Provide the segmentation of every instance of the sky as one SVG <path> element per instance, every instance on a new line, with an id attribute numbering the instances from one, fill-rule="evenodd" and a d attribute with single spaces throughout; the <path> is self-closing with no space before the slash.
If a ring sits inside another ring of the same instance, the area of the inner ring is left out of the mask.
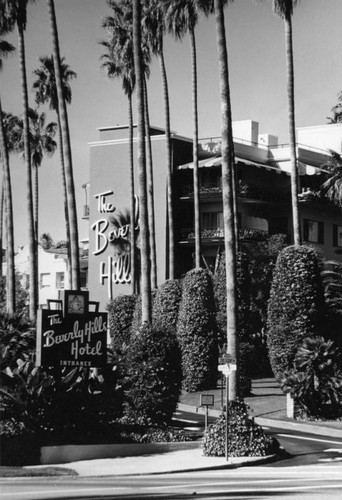
<path id="1" fill-rule="evenodd" d="M 101 18 L 111 14 L 105 0 L 55 0 L 61 54 L 78 76 L 72 83 L 72 102 L 68 109 L 80 238 L 88 237 L 88 223 L 80 218 L 85 200 L 82 185 L 89 180 L 89 143 L 98 140 L 98 127 L 127 124 L 127 103 L 119 81 L 109 80 L 100 68 L 100 58 L 104 48 L 97 42 L 106 39 L 105 30 L 101 26 Z M 232 115 L 234 121 L 251 119 L 259 122 L 259 133 L 268 133 L 278 136 L 281 143 L 288 143 L 285 47 L 283 21 L 273 13 L 271 0 L 236 0 L 225 9 Z M 332 107 L 336 104 L 338 92 L 342 90 L 342 0 L 301 0 L 295 10 L 293 20 L 296 126 L 300 127 L 326 124 Z M 220 112 L 218 67 L 214 18 L 201 17 L 196 31 L 198 72 L 199 138 L 220 136 Z M 180 42 L 167 35 L 165 42 L 165 56 L 169 87 L 171 114 L 171 130 L 183 136 L 192 137 L 192 101 L 190 44 L 188 35 Z M 49 232 L 55 242 L 65 239 L 65 230 L 59 156 L 57 151 L 53 158 L 45 158 L 40 169 L 40 207 L 39 234 Z M 29 4 L 27 28 L 25 35 L 27 72 L 30 104 L 34 108 L 34 95 L 32 91 L 33 71 L 39 64 L 38 57 L 51 55 L 51 40 L 45 0 L 36 0 L 35 4 Z M 10 161 L 14 205 L 15 247 L 28 243 L 25 166 L 22 159 L 11 155 Z M 0 90 L 3 110 L 18 115 L 22 113 L 19 66 L 17 54 L 6 59 L 0 78 Z M 163 96 L 158 60 L 153 60 L 148 86 L 151 125 L 164 127 Z M 46 108 L 40 108 L 48 114 L 48 121 L 56 121 L 55 116 Z M 16 33 L 6 38 L 17 47 Z"/>

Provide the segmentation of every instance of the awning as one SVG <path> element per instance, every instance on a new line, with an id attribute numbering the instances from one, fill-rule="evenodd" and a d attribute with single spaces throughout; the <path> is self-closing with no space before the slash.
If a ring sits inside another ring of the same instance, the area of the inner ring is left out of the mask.
<path id="1" fill-rule="evenodd" d="M 235 156 L 235 162 L 238 162 L 254 166 L 261 168 L 265 168 L 269 170 L 282 171 L 276 166 L 272 166 L 257 162 L 250 160 L 237 156 Z M 199 168 L 207 167 L 222 166 L 222 156 L 216 156 L 209 158 L 205 159 L 198 162 Z M 180 170 L 185 169 L 193 169 L 193 161 L 185 164 L 176 167 Z"/>
<path id="2" fill-rule="evenodd" d="M 274 171 L 280 173 L 291 174 L 291 166 L 289 161 L 281 162 L 280 165 L 271 165 L 254 161 L 237 156 L 235 158 L 235 162 L 258 167 L 259 168 L 263 168 L 269 171 Z M 308 165 L 298 161 L 298 172 L 300 176 L 307 175 L 318 175 L 325 172 L 325 170 L 321 168 Z M 213 167 L 222 165 L 222 156 L 216 156 L 201 160 L 198 162 L 199 168 Z M 178 170 L 189 169 L 193 169 L 193 161 L 185 164 L 178 166 Z"/>

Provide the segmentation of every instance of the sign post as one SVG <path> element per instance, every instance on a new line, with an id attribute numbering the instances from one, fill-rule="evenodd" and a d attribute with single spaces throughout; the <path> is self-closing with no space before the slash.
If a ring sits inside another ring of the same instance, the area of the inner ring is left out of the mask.
<path id="1" fill-rule="evenodd" d="M 37 348 L 36 365 L 50 367 L 56 366 L 65 367 L 100 367 L 105 365 L 107 361 L 107 313 L 98 312 L 98 303 L 89 302 L 88 292 L 84 291 L 65 290 L 63 300 L 57 301 L 60 309 L 39 309 L 37 323 Z M 89 313 L 89 305 L 95 305 L 95 311 Z M 50 308 L 50 303 L 55 301 L 47 301 Z"/>
<path id="2" fill-rule="evenodd" d="M 228 411 L 229 389 L 229 375 L 237 369 L 236 359 L 233 358 L 231 354 L 225 353 L 220 355 L 218 370 L 225 376 L 226 380 L 226 417 L 225 428 L 226 438 L 225 443 L 226 441 L 225 451 L 226 457 L 226 461 L 228 461 Z"/>
<path id="3" fill-rule="evenodd" d="M 207 430 L 208 422 L 208 408 L 214 406 L 214 395 L 208 394 L 201 394 L 200 397 L 200 404 L 201 408 L 203 405 L 205 408 L 205 431 Z"/>

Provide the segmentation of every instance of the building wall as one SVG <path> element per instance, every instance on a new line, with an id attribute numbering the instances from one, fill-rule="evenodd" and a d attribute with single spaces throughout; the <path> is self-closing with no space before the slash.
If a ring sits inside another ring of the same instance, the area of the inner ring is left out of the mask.
<path id="1" fill-rule="evenodd" d="M 130 209 L 129 142 L 123 138 L 123 128 L 105 130 L 105 142 L 100 135 L 100 141 L 90 145 L 89 243 L 89 275 L 88 279 L 90 295 L 90 300 L 99 301 L 102 308 L 114 297 L 124 294 L 130 294 L 132 289 L 129 256 L 125 252 L 120 255 L 115 254 L 116 249 L 111 242 L 113 227 L 110 222 L 111 218 L 119 211 Z M 166 151 L 164 135 L 152 135 L 151 139 L 152 145 L 153 165 L 157 267 L 157 277 L 158 285 L 164 282 L 168 275 L 166 256 L 167 252 L 167 218 Z M 173 158 L 177 157 L 184 146 L 183 142 L 173 139 Z M 137 167 L 137 143 L 135 138 L 134 145 L 135 173 Z M 138 173 L 135 177 L 135 193 L 138 194 Z M 190 143 L 186 141 L 185 146 L 188 151 Z M 129 243 L 129 235 L 123 236 Z M 126 126 L 126 138 L 129 131 Z"/>

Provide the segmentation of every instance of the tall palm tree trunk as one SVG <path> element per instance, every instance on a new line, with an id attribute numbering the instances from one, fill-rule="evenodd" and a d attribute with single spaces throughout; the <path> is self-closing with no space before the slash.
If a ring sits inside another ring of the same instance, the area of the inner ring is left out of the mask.
<path id="1" fill-rule="evenodd" d="M 160 46 L 159 59 L 161 71 L 163 90 L 165 110 L 165 133 L 166 149 L 167 171 L 167 201 L 168 223 L 168 256 L 169 262 L 167 278 L 174 279 L 175 275 L 175 252 L 174 229 L 173 204 L 173 187 L 172 164 L 171 141 L 170 116 L 169 96 L 168 87 L 168 83 L 163 50 L 163 40 L 160 40 Z"/>
<path id="2" fill-rule="evenodd" d="M 54 0 L 47 0 L 47 5 L 49 14 L 50 26 L 52 38 L 54 67 L 58 99 L 58 107 L 62 129 L 62 136 L 64 160 L 66 184 L 67 189 L 68 211 L 70 230 L 71 269 L 71 285 L 72 289 L 76 290 L 80 288 L 80 266 L 79 253 L 78 226 L 76 204 L 74 183 L 72 159 L 68 119 L 66 106 L 63 94 L 63 87 L 60 68 L 60 54 L 57 25 L 54 4 Z"/>
<path id="3" fill-rule="evenodd" d="M 4 166 L 3 164 L 2 173 L 2 179 L 0 195 L 0 275 L 2 278 L 3 274 L 3 269 L 2 271 L 3 263 L 3 232 L 4 210 Z M 0 145 L 0 149 L 1 151 L 1 147 Z"/>
<path id="4" fill-rule="evenodd" d="M 63 191 L 63 201 L 65 224 L 66 229 L 67 247 L 67 266 L 68 272 L 67 279 L 65 283 L 65 288 L 69 289 L 71 285 L 71 256 L 70 233 L 70 229 L 69 216 L 67 195 L 67 191 L 65 171 L 64 162 L 63 145 L 60 116 L 58 110 L 57 111 L 58 130 L 59 138 L 60 161 L 61 163 L 62 187 Z"/>
<path id="5" fill-rule="evenodd" d="M 141 5 L 140 0 L 133 0 L 133 37 L 134 63 L 136 79 L 137 124 L 138 132 L 138 177 L 140 204 L 140 228 L 141 250 L 141 289 L 142 311 L 142 323 L 146 322 L 151 324 L 151 297 L 150 274 L 150 256 L 148 226 L 147 191 L 146 182 L 146 165 L 145 142 L 144 107 L 143 73 L 142 68 L 141 39 Z"/>
<path id="6" fill-rule="evenodd" d="M 32 182 L 31 159 L 29 137 L 28 99 L 25 55 L 24 34 L 22 25 L 18 21 L 18 37 L 19 59 L 21 78 L 22 101 L 23 107 L 23 120 L 24 142 L 24 150 L 26 169 L 26 185 L 27 205 L 28 227 L 29 255 L 29 315 L 31 320 L 35 320 L 36 316 L 38 301 L 37 290 L 38 280 L 37 257 L 36 259 L 37 249 L 37 245 L 35 236 L 34 223 L 33 197 Z"/>
<path id="7" fill-rule="evenodd" d="M 133 121 L 132 100 L 132 96 L 131 91 L 128 95 L 128 109 L 129 131 L 129 153 L 130 175 L 130 211 L 131 215 L 130 220 L 130 240 L 131 248 L 130 252 L 131 260 L 131 274 L 132 294 L 135 294 L 137 291 L 136 274 L 136 246 L 135 207 L 135 198 L 134 175 L 134 165 L 133 142 Z"/>
<path id="8" fill-rule="evenodd" d="M 293 229 L 294 245 L 301 245 L 301 235 L 298 198 L 298 173 L 297 162 L 296 141 L 295 118 L 294 85 L 293 45 L 292 40 L 292 28 L 291 15 L 284 16 L 286 56 L 287 76 L 288 113 L 289 133 L 291 172 L 291 193 L 292 211 Z"/>
<path id="9" fill-rule="evenodd" d="M 8 151 L 6 142 L 2 116 L 3 116 L 1 102 L 0 98 L 0 148 L 2 153 L 3 169 L 3 181 L 5 197 L 5 209 L 7 226 L 6 229 L 6 235 L 7 249 L 6 253 L 7 265 L 7 271 L 6 288 L 7 294 L 6 309 L 8 313 L 13 314 L 15 311 L 15 271 L 14 248 L 14 237 L 13 214 L 12 189 L 11 184 L 11 176 L 10 172 Z M 2 254 L 2 245 L 0 250 Z"/>
<path id="10" fill-rule="evenodd" d="M 232 132 L 232 124 L 230 98 L 228 63 L 228 56 L 226 44 L 223 5 L 222 0 L 215 0 L 215 15 L 218 53 L 219 59 L 220 92 L 221 100 L 221 122 L 222 144 L 222 181 L 223 203 L 226 276 L 227 304 L 227 350 L 231 357 L 238 361 L 238 331 L 237 298 L 236 259 L 236 246 L 235 239 L 233 190 L 234 156 Z M 229 400 L 235 400 L 238 395 L 238 381 L 237 372 L 232 372 L 229 378 Z"/>
<path id="11" fill-rule="evenodd" d="M 39 202 L 39 188 L 38 169 L 38 165 L 33 164 L 32 166 L 33 182 L 33 195 L 34 217 L 34 224 L 35 238 L 37 242 L 38 240 L 38 224 Z"/>
<path id="12" fill-rule="evenodd" d="M 151 141 L 149 113 L 148 96 L 146 80 L 144 76 L 144 105 L 145 127 L 146 141 L 147 163 L 147 191 L 148 213 L 150 244 L 151 268 L 151 289 L 157 289 L 157 268 L 156 249 L 155 226 L 154 190 L 153 171 L 153 158 Z"/>
<path id="13" fill-rule="evenodd" d="M 197 268 L 201 267 L 201 241 L 200 218 L 200 204 L 199 185 L 198 162 L 198 102 L 197 67 L 196 44 L 194 28 L 190 32 L 191 51 L 192 63 L 192 94 L 193 116 L 193 131 L 194 135 L 193 140 L 193 177 L 194 199 L 194 221 L 195 243 L 195 267 Z"/>

